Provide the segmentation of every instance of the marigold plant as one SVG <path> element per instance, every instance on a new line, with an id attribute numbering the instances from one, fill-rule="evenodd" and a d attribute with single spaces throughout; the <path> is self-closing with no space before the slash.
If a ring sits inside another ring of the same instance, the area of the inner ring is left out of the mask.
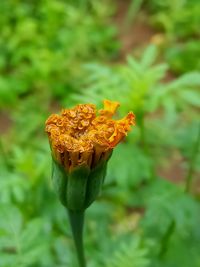
<path id="1" fill-rule="evenodd" d="M 53 114 L 46 120 L 46 131 L 48 135 L 52 153 L 53 167 L 52 175 L 54 186 L 63 205 L 67 208 L 79 259 L 80 266 L 86 266 L 84 258 L 82 240 L 82 234 L 84 218 L 84 211 L 98 196 L 105 178 L 108 159 L 109 159 L 115 146 L 120 142 L 135 123 L 135 115 L 130 111 L 127 116 L 119 120 L 112 119 L 120 103 L 107 100 L 104 100 L 104 108 L 98 111 L 96 110 L 96 106 L 92 104 L 80 104 L 71 109 L 63 109 L 60 115 Z"/>

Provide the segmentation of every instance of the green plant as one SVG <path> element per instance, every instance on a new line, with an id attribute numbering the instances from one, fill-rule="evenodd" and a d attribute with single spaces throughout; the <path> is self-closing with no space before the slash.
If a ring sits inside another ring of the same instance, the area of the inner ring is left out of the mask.
<path id="1" fill-rule="evenodd" d="M 77 8 L 74 2 L 71 4 L 61 0 L 57 1 L 48 1 L 29 3 L 22 1 L 19 5 L 17 0 L 8 0 L 0 3 L 0 7 L 2 14 L 0 21 L 1 33 L 1 38 L 0 45 L 1 49 L 0 62 L 0 69 L 1 73 L 0 80 L 0 106 L 7 106 L 15 104 L 16 100 L 29 94 L 34 92 L 42 94 L 51 99 L 52 95 L 58 98 L 62 98 L 63 93 L 66 96 L 76 88 L 77 81 L 80 74 L 79 68 L 80 64 L 86 60 L 94 57 L 103 58 L 109 54 L 115 54 L 117 50 L 117 45 L 114 39 L 116 32 L 114 27 L 108 25 L 108 19 L 110 15 L 110 10 L 104 8 L 105 4 L 99 5 L 97 1 L 93 1 L 87 9 Z"/>
<path id="2" fill-rule="evenodd" d="M 52 160 L 52 178 L 54 187 L 61 202 L 68 212 L 79 263 L 80 267 L 85 267 L 86 263 L 84 255 L 83 236 L 84 215 L 87 208 L 95 201 L 99 194 L 103 185 L 105 179 L 107 167 L 107 163 L 111 156 L 113 149 L 127 133 L 131 129 L 130 126 L 134 124 L 134 114 L 130 111 L 127 116 L 121 120 L 115 121 L 112 118 L 115 112 L 120 103 L 104 100 L 104 108 L 96 112 L 96 105 L 88 104 L 80 104 L 73 108 L 62 110 L 61 115 L 53 114 L 47 119 L 45 129 L 48 135 L 51 150 Z"/>

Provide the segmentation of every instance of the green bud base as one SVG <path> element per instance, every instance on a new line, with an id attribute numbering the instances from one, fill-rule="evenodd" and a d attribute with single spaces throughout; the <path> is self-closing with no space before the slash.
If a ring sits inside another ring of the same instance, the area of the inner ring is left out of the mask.
<path id="1" fill-rule="evenodd" d="M 95 168 L 91 169 L 85 164 L 75 167 L 69 173 L 64 169 L 62 165 L 61 165 L 53 159 L 52 178 L 54 187 L 62 204 L 70 210 L 75 211 L 80 211 L 84 210 L 90 206 L 95 200 L 98 196 L 100 192 L 105 178 L 107 165 L 107 161 L 102 160 Z"/>
<path id="2" fill-rule="evenodd" d="M 84 256 L 83 237 L 84 215 L 85 209 L 89 207 L 96 199 L 100 192 L 105 178 L 108 158 L 107 160 L 101 160 L 95 167 L 91 169 L 88 165 L 84 164 L 75 167 L 69 171 L 68 171 L 60 164 L 52 158 L 53 167 L 52 170 L 52 175 L 53 185 L 61 202 L 67 209 L 72 230 L 75 246 L 76 247 L 79 264 L 80 267 L 86 267 L 85 257 Z"/>

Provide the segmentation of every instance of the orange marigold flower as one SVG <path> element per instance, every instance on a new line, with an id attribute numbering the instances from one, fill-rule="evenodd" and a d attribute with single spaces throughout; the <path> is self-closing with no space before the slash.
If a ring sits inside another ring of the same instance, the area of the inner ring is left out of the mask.
<path id="1" fill-rule="evenodd" d="M 120 120 L 116 120 L 112 119 L 120 103 L 107 100 L 104 100 L 104 109 L 99 110 L 97 115 L 96 106 L 92 104 L 80 104 L 71 109 L 62 109 L 61 115 L 53 114 L 46 120 L 46 131 L 48 134 L 51 147 L 54 158 L 68 170 L 72 169 L 74 167 L 82 164 L 86 164 L 91 168 L 95 167 L 99 161 L 103 158 L 105 159 L 109 157 L 113 149 L 122 139 L 130 129 L 130 125 L 134 125 L 135 121 L 134 122 L 135 117 L 133 113 L 129 112 L 127 116 Z"/>

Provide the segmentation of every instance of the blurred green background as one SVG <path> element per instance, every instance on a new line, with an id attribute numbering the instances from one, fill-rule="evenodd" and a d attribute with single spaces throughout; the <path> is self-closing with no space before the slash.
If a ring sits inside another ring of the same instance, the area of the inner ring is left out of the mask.
<path id="1" fill-rule="evenodd" d="M 45 119 L 52 113 L 79 103 L 95 103 L 99 108 L 104 98 L 121 102 L 119 118 L 131 110 L 136 114 L 137 124 L 126 140 L 116 148 L 109 163 L 107 176 L 103 191 L 99 199 L 86 211 L 85 244 L 88 267 L 200 267 L 200 155 L 199 151 L 200 141 L 200 4 L 199 0 L 134 0 L 130 1 L 102 0 L 0 0 L 0 166 L 0 267 L 77 267 L 76 256 L 70 229 L 65 210 L 58 201 L 51 184 L 51 160 L 48 142 L 44 129 Z"/>

